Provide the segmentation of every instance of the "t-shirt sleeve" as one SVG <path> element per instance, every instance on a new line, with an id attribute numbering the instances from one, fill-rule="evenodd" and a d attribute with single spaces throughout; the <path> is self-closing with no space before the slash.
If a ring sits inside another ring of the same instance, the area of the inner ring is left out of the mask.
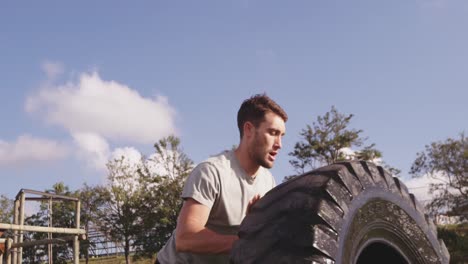
<path id="1" fill-rule="evenodd" d="M 219 193 L 218 171 L 212 164 L 208 163 L 202 163 L 196 166 L 187 179 L 182 192 L 182 198 L 184 199 L 191 198 L 202 204 L 211 208 L 213 205 Z"/>

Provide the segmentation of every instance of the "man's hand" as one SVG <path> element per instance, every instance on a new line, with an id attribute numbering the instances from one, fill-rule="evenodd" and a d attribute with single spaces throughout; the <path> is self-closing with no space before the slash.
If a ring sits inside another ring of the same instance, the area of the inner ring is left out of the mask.
<path id="1" fill-rule="evenodd" d="M 249 201 L 246 214 L 249 214 L 253 205 L 259 200 L 260 200 L 261 196 L 258 194 L 257 194 Z"/>

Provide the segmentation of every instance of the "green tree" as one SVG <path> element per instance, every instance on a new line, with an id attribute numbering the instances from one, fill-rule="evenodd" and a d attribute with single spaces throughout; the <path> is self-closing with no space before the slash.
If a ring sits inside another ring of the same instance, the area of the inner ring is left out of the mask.
<path id="1" fill-rule="evenodd" d="M 76 226 L 75 219 L 75 203 L 71 201 L 65 201 L 53 199 L 51 208 L 49 202 L 45 201 L 42 202 L 38 212 L 25 219 L 25 223 L 28 225 L 73 228 Z M 66 261 L 72 258 L 73 254 L 72 249 L 72 243 L 71 242 L 64 244 L 52 244 L 52 257 L 53 263 L 67 263 Z M 25 248 L 23 253 L 24 263 L 37 263 L 43 260 L 47 255 L 48 245 L 37 245 L 39 246 Z M 69 196 L 73 197 L 74 195 L 64 183 L 60 182 L 53 185 L 52 189 L 49 189 L 44 192 L 60 195 Z M 26 232 L 24 240 L 38 240 L 47 238 L 47 234 L 38 232 Z M 59 237 L 69 236 L 65 234 L 53 234 L 53 238 L 61 238 Z"/>
<path id="2" fill-rule="evenodd" d="M 318 116 L 316 122 L 313 122 L 312 126 L 308 125 L 300 132 L 301 140 L 294 145 L 294 150 L 288 154 L 293 157 L 290 162 L 294 169 L 300 174 L 308 170 L 318 167 L 349 159 L 359 159 L 370 160 L 381 157 L 381 152 L 375 149 L 373 144 L 366 146 L 359 151 L 356 151 L 353 157 L 347 156 L 342 149 L 349 148 L 361 147 L 367 139 L 361 136 L 362 130 L 350 129 L 348 127 L 353 115 L 347 115 L 340 113 L 333 105 L 331 110 L 322 116 Z"/>
<path id="3" fill-rule="evenodd" d="M 181 192 L 186 178 L 193 167 L 193 163 L 182 150 L 180 146 L 180 140 L 176 137 L 170 136 L 162 139 L 154 145 L 155 149 L 155 153 L 147 160 L 144 167 L 140 172 L 142 177 L 140 178 L 141 182 L 143 203 L 141 203 L 137 213 L 140 221 L 135 239 L 135 247 L 139 256 L 151 257 L 155 253 L 161 249 L 168 239 L 176 226 L 178 214 L 182 205 Z"/>
<path id="4" fill-rule="evenodd" d="M 468 223 L 464 223 L 457 225 L 452 225 L 440 226 L 437 228 L 437 232 L 439 239 L 443 239 L 444 243 L 446 244 L 447 248 L 450 253 L 450 263 L 465 263 L 468 258 Z"/>
<path id="5" fill-rule="evenodd" d="M 436 213 L 447 210 L 449 214 L 460 216 L 464 218 L 468 218 L 468 145 L 464 133 L 461 133 L 459 138 L 449 138 L 441 142 L 435 142 L 425 146 L 425 150 L 418 153 L 416 158 L 412 165 L 410 172 L 414 177 L 419 177 L 423 175 L 427 175 L 441 182 L 435 183 L 430 184 L 430 191 L 433 195 L 432 201 L 428 204 L 428 208 L 431 212 Z"/>
<path id="6" fill-rule="evenodd" d="M 59 200 L 57 201 L 53 201 L 52 206 L 52 227 L 76 228 L 75 215 L 75 202 L 63 200 Z M 53 263 L 62 263 L 64 264 L 73 257 L 72 244 L 71 241 L 65 244 L 55 244 L 52 246 L 53 258 Z M 53 185 L 52 189 L 46 190 L 46 192 L 61 195 L 73 197 L 75 195 L 70 190 L 62 181 Z M 53 234 L 54 238 L 64 237 L 69 235 L 63 234 Z M 43 203 L 43 209 L 48 209 L 48 207 L 44 207 L 45 203 Z"/>
<path id="7" fill-rule="evenodd" d="M 23 263 L 31 264 L 34 263 L 40 263 L 44 262 L 47 256 L 47 249 L 48 251 L 47 245 L 39 245 L 31 247 L 23 247 Z M 39 212 L 30 216 L 25 219 L 25 225 L 40 226 L 47 226 L 47 211 L 40 210 Z M 24 242 L 38 240 L 47 239 L 47 233 L 33 232 L 24 232 L 24 236 L 23 240 Z"/>
<path id="8" fill-rule="evenodd" d="M 130 254 L 131 244 L 134 238 L 137 226 L 138 215 L 136 214 L 136 210 L 142 202 L 141 188 L 139 185 L 139 179 L 140 175 L 138 172 L 143 163 L 133 164 L 126 157 L 111 160 L 107 165 L 108 169 L 108 180 L 109 184 L 106 189 L 105 199 L 103 204 L 103 208 L 99 216 L 100 220 L 99 223 L 100 231 L 111 237 L 114 241 L 123 242 L 126 264 L 130 263 Z"/>
<path id="9" fill-rule="evenodd" d="M 6 195 L 0 195 L 0 223 L 12 223 L 13 212 L 14 210 L 13 201 L 5 196 Z"/>
<path id="10" fill-rule="evenodd" d="M 82 188 L 76 192 L 76 196 L 80 198 L 81 204 L 81 216 L 80 220 L 81 224 L 84 228 L 86 230 L 87 238 L 89 237 L 90 226 L 99 221 L 100 212 L 103 207 L 109 193 L 107 191 L 104 186 L 91 186 L 84 184 Z M 97 246 L 88 239 L 80 242 L 80 247 L 81 255 L 84 255 L 86 263 L 90 262 L 89 261 L 89 250 Z"/>

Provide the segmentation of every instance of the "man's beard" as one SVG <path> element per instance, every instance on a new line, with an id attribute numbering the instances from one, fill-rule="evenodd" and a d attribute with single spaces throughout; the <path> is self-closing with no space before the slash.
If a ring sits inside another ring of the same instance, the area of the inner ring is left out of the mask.
<path id="1" fill-rule="evenodd" d="M 256 137 L 254 143 L 250 152 L 251 157 L 256 163 L 256 164 L 265 168 L 270 169 L 273 167 L 273 163 L 269 163 L 267 159 L 267 157 L 265 157 L 265 153 L 262 153 L 263 145 L 264 144 L 259 143 L 259 142 Z"/>
<path id="2" fill-rule="evenodd" d="M 257 163 L 261 166 L 265 168 L 270 169 L 273 167 L 273 163 L 269 163 L 264 159 L 258 159 L 258 162 Z"/>

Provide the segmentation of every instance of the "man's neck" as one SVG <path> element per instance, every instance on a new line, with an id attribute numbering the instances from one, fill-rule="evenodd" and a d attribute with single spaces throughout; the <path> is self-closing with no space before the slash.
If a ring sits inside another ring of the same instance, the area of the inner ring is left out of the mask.
<path id="1" fill-rule="evenodd" d="M 241 168 L 243 168 L 247 175 L 251 177 L 255 178 L 256 175 L 260 167 L 260 166 L 251 160 L 248 152 L 246 148 L 240 145 L 234 152 L 235 155 L 240 164 Z"/>

